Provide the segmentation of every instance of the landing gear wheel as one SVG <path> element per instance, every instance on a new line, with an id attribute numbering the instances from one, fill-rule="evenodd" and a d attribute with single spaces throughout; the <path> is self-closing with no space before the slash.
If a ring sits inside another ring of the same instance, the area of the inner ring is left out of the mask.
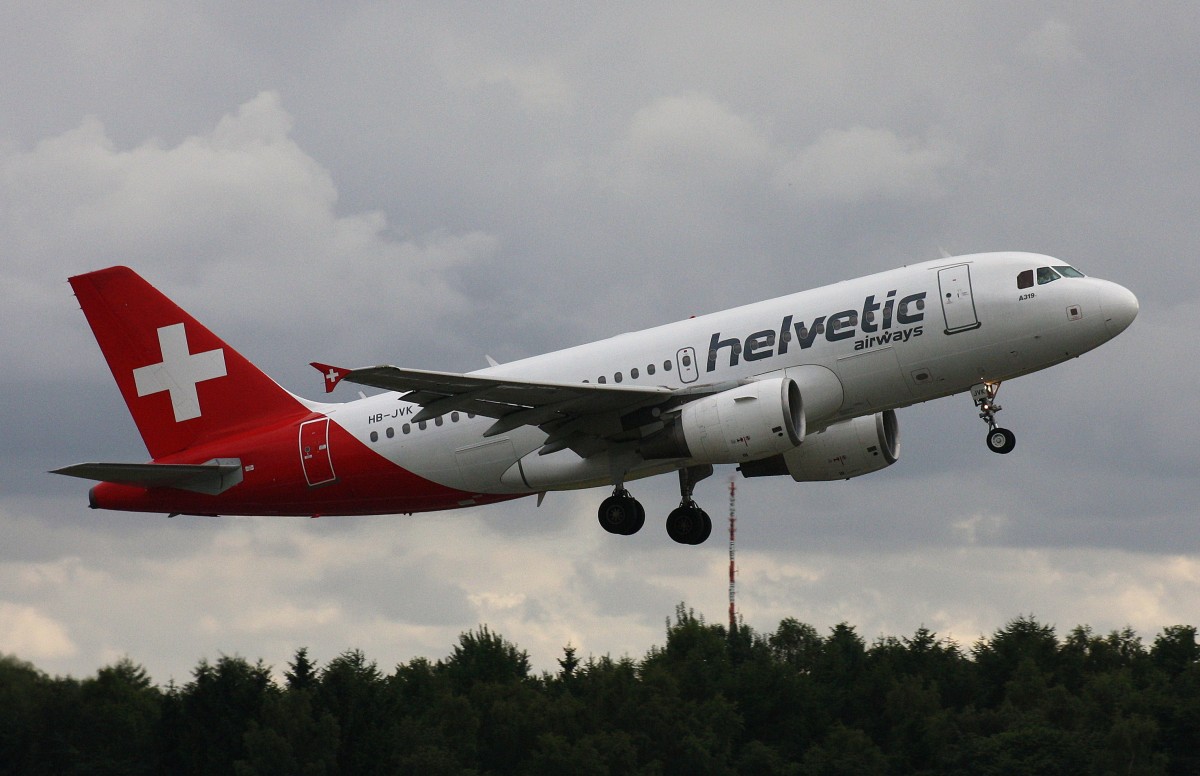
<path id="1" fill-rule="evenodd" d="M 1007 429 L 996 427 L 989 431 L 986 438 L 986 442 L 989 449 L 994 452 L 1000 454 L 1006 454 L 1012 451 L 1015 447 L 1016 441 L 1014 433 Z"/>
<path id="2" fill-rule="evenodd" d="M 667 532 L 671 539 L 678 543 L 692 545 L 702 544 L 711 534 L 712 526 L 711 518 L 693 502 L 686 504 L 682 504 L 670 513 L 666 522 Z"/>
<path id="3" fill-rule="evenodd" d="M 611 533 L 621 535 L 633 535 L 643 527 L 645 520 L 645 509 L 628 491 L 620 490 L 604 500 L 601 504 L 598 511 L 598 521 L 605 530 Z"/>
<path id="4" fill-rule="evenodd" d="M 988 424 L 989 429 L 986 439 L 986 444 L 991 451 L 1000 454 L 1006 454 L 1012 451 L 1015 447 L 1016 442 L 1014 433 L 1007 429 L 998 427 L 995 418 L 996 413 L 1002 409 L 995 400 L 1000 387 L 1000 382 L 984 382 L 973 386 L 971 390 L 973 401 L 980 410 L 979 417 Z"/>

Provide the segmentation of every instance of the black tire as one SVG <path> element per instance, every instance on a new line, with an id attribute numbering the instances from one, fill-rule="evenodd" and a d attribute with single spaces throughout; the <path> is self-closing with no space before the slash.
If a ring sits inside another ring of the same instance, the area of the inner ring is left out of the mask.
<path id="1" fill-rule="evenodd" d="M 711 534 L 711 521 L 703 510 L 693 504 L 679 506 L 669 514 L 666 523 L 667 532 L 671 539 L 680 544 L 696 545 L 702 543 Z"/>
<path id="2" fill-rule="evenodd" d="M 1011 452 L 1015 447 L 1016 441 L 1014 433 L 1007 429 L 1001 428 L 996 428 L 989 431 L 986 437 L 986 443 L 989 449 L 994 452 L 1000 454 L 1006 454 Z"/>
<path id="3" fill-rule="evenodd" d="M 621 535 L 632 535 L 641 529 L 645 520 L 645 511 L 641 504 L 626 492 L 608 497 L 601 504 L 598 510 L 598 521 L 603 528 L 610 533 Z"/>

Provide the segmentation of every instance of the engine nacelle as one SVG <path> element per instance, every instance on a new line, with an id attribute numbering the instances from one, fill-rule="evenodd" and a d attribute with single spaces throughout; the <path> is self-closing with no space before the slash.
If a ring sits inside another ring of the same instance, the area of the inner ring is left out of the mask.
<path id="1" fill-rule="evenodd" d="M 693 401 L 683 406 L 680 414 L 662 431 L 644 441 L 639 450 L 644 458 L 689 458 L 701 463 L 741 463 L 775 455 L 794 448 L 804 440 L 805 419 L 800 391 L 795 381 L 787 377 L 757 381 Z"/>
<path id="2" fill-rule="evenodd" d="M 895 462 L 898 457 L 898 421 L 892 409 L 869 416 L 863 416 L 831 425 L 820 432 L 807 436 L 800 447 L 772 457 L 742 464 L 739 468 L 744 476 L 751 477 L 789 474 L 796 481 L 821 481 L 847 479 L 883 469 Z"/>

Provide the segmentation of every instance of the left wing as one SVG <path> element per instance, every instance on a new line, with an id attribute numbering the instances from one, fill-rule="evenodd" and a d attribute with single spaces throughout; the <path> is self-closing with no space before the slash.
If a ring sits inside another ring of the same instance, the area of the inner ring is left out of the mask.
<path id="1" fill-rule="evenodd" d="M 570 447 L 585 458 L 619 442 L 636 440 L 646 433 L 645 425 L 661 425 L 662 412 L 680 403 L 722 389 L 716 386 L 699 386 L 680 391 L 660 386 L 615 386 L 586 383 L 562 383 L 407 369 L 387 365 L 345 370 L 314 362 L 313 366 L 324 374 L 327 393 L 343 381 L 404 393 L 404 400 L 422 406 L 412 422 L 426 421 L 456 410 L 496 419 L 484 433 L 487 438 L 527 425 L 539 427 L 550 436 L 540 452 L 546 454 Z"/>

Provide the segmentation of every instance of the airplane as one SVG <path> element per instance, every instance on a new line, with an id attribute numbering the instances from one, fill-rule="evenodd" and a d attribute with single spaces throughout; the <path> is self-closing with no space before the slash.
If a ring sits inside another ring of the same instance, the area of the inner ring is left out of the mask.
<path id="1" fill-rule="evenodd" d="M 605 486 L 613 489 L 598 507 L 598 523 L 611 534 L 634 535 L 645 523 L 645 509 L 625 487 L 630 480 L 677 471 L 681 503 L 666 517 L 666 533 L 679 544 L 700 545 L 712 531 L 711 519 L 693 498 L 694 486 L 721 464 L 735 464 L 744 477 L 789 476 L 796 482 L 848 479 L 883 469 L 899 458 L 898 408 L 968 391 L 987 426 L 986 446 L 1003 455 L 1015 448 L 1015 434 L 996 424 L 1000 383 L 1070 360 L 1114 338 L 1131 324 L 1140 309 L 1133 293 L 1116 283 L 1087 276 L 1059 259 L 1032 253 L 995 251 L 924 262 L 540 355 L 463 374 L 385 366 L 347 369 L 315 361 L 328 393 L 344 382 L 385 391 L 339 404 L 302 399 L 283 388 L 128 267 L 114 267 L 71 277 L 71 285 L 152 459 L 147 463 L 81 463 L 52 472 L 99 481 L 89 492 L 90 508 L 187 515 L 353 515 L 415 513 L 483 505 L 546 492 Z"/>

